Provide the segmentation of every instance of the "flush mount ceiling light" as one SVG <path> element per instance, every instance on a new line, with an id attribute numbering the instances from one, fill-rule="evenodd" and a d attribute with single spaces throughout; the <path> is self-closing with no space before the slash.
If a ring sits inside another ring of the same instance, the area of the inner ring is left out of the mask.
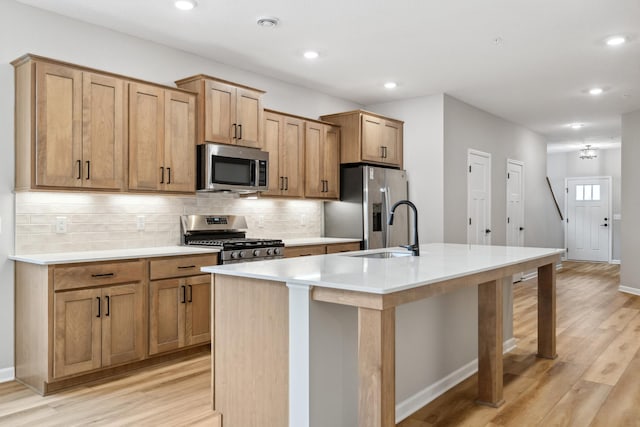
<path id="1" fill-rule="evenodd" d="M 598 87 L 594 87 L 589 90 L 589 94 L 596 96 L 601 94 L 603 93 L 603 89 Z"/>
<path id="2" fill-rule="evenodd" d="M 590 147 L 592 146 L 588 144 L 586 144 L 584 149 L 581 149 L 579 153 L 579 158 L 582 159 L 593 159 L 597 158 L 597 153 L 596 149 Z"/>
<path id="3" fill-rule="evenodd" d="M 585 125 L 581 123 L 571 123 L 573 124 L 569 124 L 568 126 L 575 130 L 580 129 Z"/>
<path id="4" fill-rule="evenodd" d="M 312 51 L 310 50 L 305 52 L 304 51 L 303 56 L 307 59 L 316 59 L 319 57 L 319 53 L 316 51 Z"/>
<path id="5" fill-rule="evenodd" d="M 261 17 L 256 20 L 258 26 L 269 28 L 273 28 L 279 25 L 279 19 L 275 17 Z"/>
<path id="6" fill-rule="evenodd" d="M 383 84 L 386 89 L 393 89 L 397 87 L 397 83 L 395 82 L 390 81 Z"/>
<path id="7" fill-rule="evenodd" d="M 609 46 L 618 46 L 624 44 L 627 40 L 625 36 L 618 35 L 614 36 L 613 36 L 606 39 L 606 44 Z"/>
<path id="8" fill-rule="evenodd" d="M 174 5 L 177 9 L 185 11 L 191 10 L 197 5 L 196 1 L 192 0 L 178 0 L 174 2 Z"/>

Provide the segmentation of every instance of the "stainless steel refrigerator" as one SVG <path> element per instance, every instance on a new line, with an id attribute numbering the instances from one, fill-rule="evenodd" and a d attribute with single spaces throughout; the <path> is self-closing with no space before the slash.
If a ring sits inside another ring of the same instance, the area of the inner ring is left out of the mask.
<path id="1" fill-rule="evenodd" d="M 357 238 L 363 240 L 362 249 L 369 249 L 389 247 L 409 244 L 408 210 L 406 206 L 400 206 L 396 211 L 393 226 L 387 226 L 389 212 L 394 203 L 400 200 L 407 199 L 408 187 L 405 171 L 365 165 L 343 166 L 341 170 L 341 202 L 324 202 L 324 234 L 328 237 L 338 237 Z"/>

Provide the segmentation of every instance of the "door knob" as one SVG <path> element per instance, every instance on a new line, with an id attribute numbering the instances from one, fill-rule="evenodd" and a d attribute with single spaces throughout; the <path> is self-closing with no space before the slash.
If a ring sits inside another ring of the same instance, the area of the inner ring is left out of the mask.
<path id="1" fill-rule="evenodd" d="M 601 226 L 608 227 L 608 225 L 606 222 L 605 224 L 601 224 Z"/>
<path id="2" fill-rule="evenodd" d="M 485 232 L 487 234 L 491 233 L 491 230 L 490 229 L 486 229 Z"/>
<path id="3" fill-rule="evenodd" d="M 519 227 L 519 230 L 522 231 L 524 230 L 524 227 Z"/>

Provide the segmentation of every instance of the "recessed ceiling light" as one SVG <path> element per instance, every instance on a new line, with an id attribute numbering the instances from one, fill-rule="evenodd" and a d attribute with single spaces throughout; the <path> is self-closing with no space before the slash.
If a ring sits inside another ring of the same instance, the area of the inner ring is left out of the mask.
<path id="1" fill-rule="evenodd" d="M 568 125 L 573 129 L 580 129 L 585 126 L 583 125 L 585 124 L 580 123 L 573 123 Z"/>
<path id="2" fill-rule="evenodd" d="M 197 5 L 196 1 L 192 0 L 178 0 L 174 2 L 175 7 L 180 10 L 187 11 L 192 9 Z"/>
<path id="3" fill-rule="evenodd" d="M 606 44 L 610 46 L 618 46 L 623 44 L 627 41 L 625 36 L 613 36 L 611 37 L 610 37 L 606 40 Z"/>
<path id="4" fill-rule="evenodd" d="M 279 23 L 279 19 L 275 17 L 261 17 L 257 19 L 257 24 L 260 26 L 268 28 L 272 28 L 276 27 Z"/>
<path id="5" fill-rule="evenodd" d="M 389 82 L 384 83 L 384 87 L 387 89 L 393 89 L 397 87 L 397 84 L 394 82 L 391 81 Z"/>
<path id="6" fill-rule="evenodd" d="M 316 51 L 307 51 L 302 55 L 307 59 L 315 59 L 319 57 L 319 53 Z"/>
<path id="7" fill-rule="evenodd" d="M 589 94 L 594 95 L 599 95 L 603 93 L 603 89 L 598 87 L 595 87 L 589 90 Z"/>

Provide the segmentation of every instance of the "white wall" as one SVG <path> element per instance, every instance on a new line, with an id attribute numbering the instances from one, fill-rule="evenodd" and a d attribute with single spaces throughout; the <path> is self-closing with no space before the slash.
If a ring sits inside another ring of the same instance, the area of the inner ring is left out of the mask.
<path id="1" fill-rule="evenodd" d="M 557 200 L 564 217 L 566 218 L 565 205 L 566 194 L 565 187 L 565 177 L 612 176 L 612 210 L 613 215 L 621 214 L 621 149 L 598 150 L 598 157 L 594 159 L 580 159 L 577 152 L 551 153 L 547 155 L 547 174 L 551 182 Z M 612 244 L 612 256 L 615 261 L 620 259 L 620 246 L 621 220 L 611 219 L 613 233 Z M 564 229 L 562 235 L 564 240 Z"/>
<path id="2" fill-rule="evenodd" d="M 443 94 L 366 106 L 367 110 L 405 121 L 403 132 L 404 144 L 403 159 L 409 185 L 409 198 L 415 203 L 419 213 L 419 230 L 421 243 L 436 242 L 443 242 L 443 196 L 444 192 L 443 181 L 444 166 L 443 159 Z"/>
<path id="3" fill-rule="evenodd" d="M 640 191 L 638 191 L 638 183 L 640 183 L 640 167 L 638 167 L 638 159 L 640 159 L 640 110 L 622 115 L 622 147 L 621 194 L 622 228 L 624 232 L 621 237 L 621 259 L 620 286 L 635 288 L 635 292 L 640 293 L 640 264 L 637 259 L 640 253 L 640 226 L 637 220 L 640 216 Z"/>
<path id="4" fill-rule="evenodd" d="M 492 196 L 491 215 L 492 245 L 502 245 L 506 244 L 506 163 L 508 158 L 525 162 L 525 245 L 537 247 L 563 247 L 561 240 L 562 224 L 556 210 L 546 182 L 546 142 L 542 136 L 530 130 L 484 111 L 449 96 L 444 97 L 444 162 L 447 166 L 444 171 L 444 238 L 445 242 L 466 243 L 467 235 L 467 150 L 470 148 L 490 153 L 492 157 Z"/>
<path id="5" fill-rule="evenodd" d="M 6 256 L 14 251 L 14 197 L 12 193 L 14 185 L 14 128 L 13 124 L 14 92 L 13 68 L 9 62 L 26 53 L 31 53 L 155 82 L 170 85 L 177 79 L 200 73 L 204 73 L 262 89 L 267 91 L 264 100 L 265 107 L 309 117 L 349 110 L 360 107 L 354 103 L 216 62 L 148 41 L 136 38 L 37 9 L 22 5 L 10 0 L 0 0 L 0 91 L 3 95 L 0 100 L 0 217 L 2 228 L 0 235 L 0 380 L 8 374 L 13 364 L 13 278 L 14 274 L 13 263 Z"/>

